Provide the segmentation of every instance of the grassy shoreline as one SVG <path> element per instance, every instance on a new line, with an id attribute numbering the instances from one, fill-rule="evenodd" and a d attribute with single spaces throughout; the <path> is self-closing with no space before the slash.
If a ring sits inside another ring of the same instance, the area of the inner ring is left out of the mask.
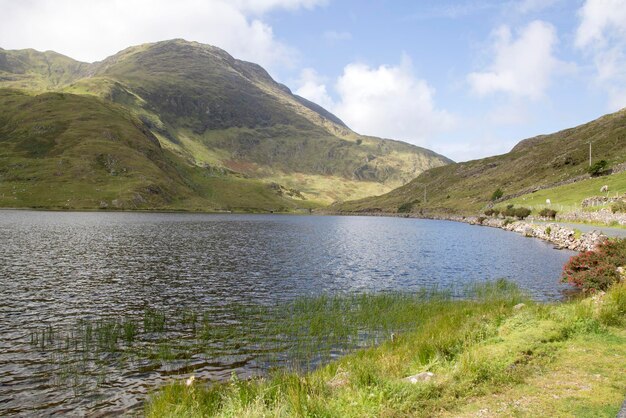
<path id="1" fill-rule="evenodd" d="M 534 303 L 503 283 L 486 288 L 470 300 L 426 300 L 413 314 L 419 317 L 413 329 L 395 336 L 375 347 L 362 349 L 310 372 L 274 371 L 264 378 L 241 381 L 236 378 L 227 383 L 211 385 L 196 381 L 190 385 L 180 382 L 169 384 L 154 393 L 146 406 L 145 414 L 150 417 L 199 416 L 474 416 L 536 416 L 548 413 L 552 416 L 615 416 L 626 392 L 626 380 L 621 373 L 626 367 L 626 283 L 617 284 L 603 296 L 553 304 Z M 421 372 L 433 372 L 432 379 L 414 384 L 404 379 Z"/>

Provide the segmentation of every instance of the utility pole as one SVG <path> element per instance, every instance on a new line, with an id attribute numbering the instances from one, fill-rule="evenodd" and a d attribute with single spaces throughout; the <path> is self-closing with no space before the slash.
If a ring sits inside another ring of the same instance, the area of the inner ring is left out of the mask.
<path id="1" fill-rule="evenodd" d="M 593 166 L 592 165 L 592 142 L 590 141 L 588 142 L 589 146 L 589 167 Z"/>

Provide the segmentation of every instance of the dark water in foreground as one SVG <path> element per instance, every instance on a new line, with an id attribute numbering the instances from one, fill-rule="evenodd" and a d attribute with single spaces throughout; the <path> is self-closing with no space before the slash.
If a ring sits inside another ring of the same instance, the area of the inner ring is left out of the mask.
<path id="1" fill-rule="evenodd" d="M 464 283 L 506 277 L 518 284 L 542 301 L 560 298 L 565 287 L 557 282 L 562 267 L 572 252 L 554 250 L 550 244 L 499 230 L 450 222 L 398 218 L 114 213 L 69 213 L 0 211 L 0 415 L 11 414 L 28 415 L 114 413 L 138 407 L 148 391 L 167 379 L 191 372 L 173 367 L 149 367 L 131 362 L 122 368 L 110 367 L 81 390 L 51 381 L 60 360 L 31 344 L 31 333 L 48 325 L 59 327 L 74 325 L 78 319 L 139 315 L 148 307 L 166 312 L 188 308 L 200 310 L 229 304 L 272 305 L 302 295 L 344 292 L 375 292 L 436 287 L 462 293 Z M 229 378 L 233 372 L 246 376 L 258 369 L 253 350 L 237 343 L 227 355 L 190 364 L 195 376 L 216 380 Z"/>

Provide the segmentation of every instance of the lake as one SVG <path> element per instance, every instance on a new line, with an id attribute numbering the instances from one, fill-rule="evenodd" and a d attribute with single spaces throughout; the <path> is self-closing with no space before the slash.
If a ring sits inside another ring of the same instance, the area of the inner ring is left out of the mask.
<path id="1" fill-rule="evenodd" d="M 225 380 L 235 373 L 244 378 L 264 370 L 255 345 L 238 341 L 221 344 L 219 354 L 157 364 L 149 359 L 122 358 L 122 354 L 98 352 L 97 358 L 83 358 L 82 372 L 76 369 L 77 356 L 59 348 L 63 344 L 71 352 L 76 324 L 84 319 L 95 321 L 103 318 L 142 317 L 148 309 L 156 314 L 211 309 L 211 321 L 239 327 L 258 326 L 264 319 L 239 317 L 233 306 L 274 306 L 304 295 L 374 292 L 409 291 L 431 288 L 450 291 L 455 297 L 462 297 L 468 283 L 507 277 L 539 300 L 558 300 L 569 287 L 558 282 L 562 266 L 573 253 L 554 249 L 549 243 L 496 229 L 451 222 L 400 218 L 268 215 L 135 213 L 79 213 L 0 210 L 0 414 L 27 415 L 117 413 L 139 408 L 149 390 L 172 378 L 194 375 L 211 380 Z M 55 342 L 53 350 L 45 346 L 46 338 Z"/>

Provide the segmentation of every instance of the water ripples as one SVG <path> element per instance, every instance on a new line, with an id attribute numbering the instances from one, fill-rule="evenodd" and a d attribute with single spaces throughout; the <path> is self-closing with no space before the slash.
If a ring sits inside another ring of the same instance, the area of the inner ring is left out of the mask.
<path id="1" fill-rule="evenodd" d="M 245 377 L 258 372 L 257 351 L 242 342 L 215 359 L 194 358 L 186 364 L 173 363 L 155 368 L 149 363 L 130 364 L 124 368 L 107 366 L 85 382 L 80 391 L 50 382 L 57 366 L 49 353 L 35 349 L 27 338 L 43 326 L 71 327 L 81 319 L 139 316 L 149 307 L 167 312 L 188 308 L 217 310 L 224 320 L 232 320 L 231 304 L 274 305 L 304 295 L 344 292 L 376 292 L 398 290 L 417 290 L 428 286 L 461 291 L 468 282 L 505 277 L 517 282 L 537 299 L 559 299 L 566 286 L 557 282 L 563 264 L 572 253 L 556 250 L 543 242 L 499 230 L 449 222 L 391 218 L 121 213 L 73 213 L 0 211 L 0 410 L 0 414 L 28 415 L 114 413 L 139 407 L 148 390 L 174 376 L 193 372 L 215 381 L 229 378 L 233 372 Z"/>

